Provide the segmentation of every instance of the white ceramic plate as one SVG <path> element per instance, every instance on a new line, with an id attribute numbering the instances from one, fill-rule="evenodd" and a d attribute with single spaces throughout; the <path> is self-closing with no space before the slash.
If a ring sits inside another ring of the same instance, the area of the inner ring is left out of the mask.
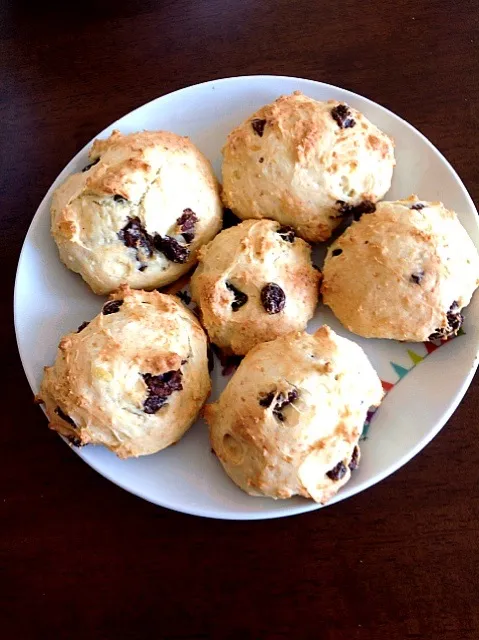
<path id="1" fill-rule="evenodd" d="M 210 159 L 220 177 L 221 149 L 228 132 L 256 109 L 281 95 L 297 90 L 319 100 L 335 99 L 348 102 L 395 139 L 397 166 L 388 199 L 395 199 L 417 193 L 421 199 L 440 200 L 455 211 L 478 247 L 479 231 L 476 210 L 460 179 L 446 160 L 425 137 L 403 120 L 377 104 L 343 89 L 309 80 L 274 76 L 253 76 L 223 79 L 189 87 L 154 100 L 122 118 L 98 135 L 105 138 L 114 127 L 125 133 L 143 129 L 164 129 L 189 136 Z M 479 298 L 477 294 L 466 311 L 465 334 L 436 350 L 405 376 L 405 371 L 427 353 L 424 345 L 400 345 L 391 341 L 363 340 L 351 335 L 321 305 L 308 331 L 325 321 L 341 334 L 356 340 L 364 348 L 383 380 L 393 383 L 402 378 L 390 392 L 372 421 L 367 438 L 362 444 L 361 465 L 349 483 L 329 504 L 351 496 L 378 482 L 406 463 L 434 437 L 448 419 L 465 393 L 476 367 L 479 341 Z M 205 424 L 199 420 L 178 445 L 152 456 L 122 461 L 103 448 L 90 446 L 75 451 L 89 464 L 107 478 L 131 492 L 161 506 L 201 516 L 231 519 L 261 519 L 295 514 L 319 508 L 315 503 L 299 498 L 281 501 L 249 497 L 231 483 L 210 451 Z M 26 237 L 18 267 L 14 301 L 16 334 L 22 363 L 33 392 L 38 390 L 44 365 L 53 363 L 59 338 L 98 313 L 104 300 L 91 293 L 80 277 L 68 271 L 60 262 L 50 232 L 49 206 L 52 192 L 67 176 L 87 164 L 87 144 L 62 171 L 39 206 Z M 217 396 L 225 381 L 218 363 L 215 368 L 213 397 Z"/>

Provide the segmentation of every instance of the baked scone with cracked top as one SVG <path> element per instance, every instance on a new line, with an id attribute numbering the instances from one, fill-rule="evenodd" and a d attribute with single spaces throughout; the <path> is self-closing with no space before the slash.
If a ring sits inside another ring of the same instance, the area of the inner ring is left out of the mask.
<path id="1" fill-rule="evenodd" d="M 238 225 L 222 231 L 215 239 L 199 251 L 199 264 L 191 279 L 191 294 L 200 309 L 202 321 L 211 341 L 226 352 L 244 356 L 254 345 L 295 330 L 303 330 L 314 313 L 318 299 L 319 282 L 321 275 L 311 262 L 311 248 L 306 242 L 295 236 L 293 228 L 281 226 L 278 222 L 264 219 L 245 221 Z"/>
<path id="2" fill-rule="evenodd" d="M 346 104 L 335 101 L 320 102 L 295 91 L 260 109 L 230 133 L 223 149 L 223 201 L 239 218 L 270 218 L 295 228 L 300 236 L 310 242 L 324 241 L 329 238 L 344 216 L 356 208 L 365 210 L 383 197 L 390 187 L 395 160 L 392 140 L 359 112 Z"/>
<path id="3" fill-rule="evenodd" d="M 216 403 L 206 406 L 204 412 L 209 425 L 212 447 L 230 478 L 249 495 L 283 498 L 299 495 L 324 504 L 348 481 L 360 458 L 359 440 L 369 407 L 380 405 L 383 395 L 381 382 L 362 349 L 353 342 L 337 335 L 328 326 L 323 326 L 313 335 L 297 332 L 257 346 L 248 353 Z"/>
<path id="4" fill-rule="evenodd" d="M 89 154 L 91 161 L 80 173 L 73 174 L 54 192 L 51 209 L 52 233 L 62 260 L 68 268 L 80 274 L 96 294 L 108 294 L 125 282 L 133 288 L 151 290 L 171 283 L 195 265 L 197 249 L 213 238 L 221 227 L 222 215 L 219 187 L 209 162 L 188 138 L 164 131 L 146 131 L 125 135 L 115 130 L 107 139 L 95 140 Z"/>
<path id="5" fill-rule="evenodd" d="M 414 195 L 405 200 L 379 203 L 375 212 L 363 216 L 351 226 L 329 248 L 324 265 L 324 276 L 322 286 L 323 300 L 347 329 L 359 335 L 369 338 L 389 338 L 404 341 L 424 341 L 446 338 L 457 333 L 463 322 L 461 309 L 468 305 L 479 282 L 479 256 L 476 248 L 454 212 L 445 208 L 442 203 L 421 201 Z"/>
<path id="6" fill-rule="evenodd" d="M 207 358 L 207 338 L 195 316 L 175 297 L 155 292 L 136 291 L 123 286 L 103 307 L 102 311 L 89 323 L 82 324 L 77 331 L 62 338 L 54 365 L 46 368 L 37 401 L 44 403 L 50 427 L 78 446 L 90 443 L 104 445 L 122 458 L 152 454 L 178 441 L 195 420 L 210 392 L 210 381 Z"/>

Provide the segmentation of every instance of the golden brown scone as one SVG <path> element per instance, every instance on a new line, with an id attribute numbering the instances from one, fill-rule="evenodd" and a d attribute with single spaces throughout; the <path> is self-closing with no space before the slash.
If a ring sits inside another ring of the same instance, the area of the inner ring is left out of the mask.
<path id="1" fill-rule="evenodd" d="M 154 453 L 178 441 L 195 420 L 210 391 L 210 379 L 208 371 L 206 335 L 193 314 L 174 297 L 156 292 L 133 291 L 123 286 L 91 322 L 81 326 L 78 331 L 62 337 L 54 366 L 46 367 L 38 399 L 45 404 L 50 428 L 69 438 L 75 445 L 102 444 L 123 458 Z"/>
<path id="2" fill-rule="evenodd" d="M 362 216 L 330 247 L 324 265 L 324 277 L 322 286 L 323 300 L 350 331 L 367 338 L 390 338 L 405 341 L 422 341 L 445 338 L 458 332 L 463 320 L 460 310 L 468 304 L 479 282 L 479 258 L 477 250 L 454 212 L 446 209 L 442 203 L 419 201 L 415 195 L 406 200 L 379 203 L 375 212 Z"/>
<path id="3" fill-rule="evenodd" d="M 223 149 L 223 198 L 225 205 L 241 218 L 272 218 L 285 225 L 292 225 L 301 237 L 311 242 L 326 241 L 340 222 L 343 215 L 355 207 L 366 208 L 382 198 L 389 188 L 395 163 L 392 140 L 355 109 L 337 101 L 319 102 L 297 92 L 281 97 L 271 104 L 264 106 L 231 132 Z"/>
<path id="4" fill-rule="evenodd" d="M 188 138 L 164 131 L 147 131 L 125 135 L 115 130 L 109 138 L 95 141 L 89 153 L 92 162 L 79 173 L 73 174 L 54 192 L 51 209 L 52 232 L 62 260 L 68 268 L 80 274 L 96 294 L 111 293 L 123 283 L 127 283 L 133 288 L 150 290 L 171 283 L 195 265 L 197 249 L 213 238 L 221 227 L 222 211 L 218 185 L 209 162 Z"/>
<path id="5" fill-rule="evenodd" d="M 191 295 L 200 308 L 202 320 L 211 341 L 227 352 L 242 355 L 258 343 L 266 341 L 294 330 L 303 330 L 314 313 L 317 304 L 320 274 L 311 263 L 311 247 L 301 239 L 296 237 L 292 228 L 281 226 L 277 221 L 265 220 L 249 220 L 222 232 L 199 252 L 199 265 L 191 280 Z"/>
<path id="6" fill-rule="evenodd" d="M 337 336 L 328 326 L 322 326 L 315 334 L 293 333 L 259 345 L 248 353 L 216 403 L 205 406 L 205 416 L 209 425 L 212 446 L 228 475 L 238 486 L 251 495 L 285 499 L 298 494 L 324 504 L 350 479 L 351 471 L 357 467 L 360 455 L 358 443 L 369 407 L 379 405 L 383 396 L 382 383 L 361 348 L 351 341 Z"/>

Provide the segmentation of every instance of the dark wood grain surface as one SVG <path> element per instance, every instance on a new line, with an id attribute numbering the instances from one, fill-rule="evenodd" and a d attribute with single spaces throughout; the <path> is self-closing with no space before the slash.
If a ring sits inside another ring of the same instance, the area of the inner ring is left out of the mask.
<path id="1" fill-rule="evenodd" d="M 98 476 L 49 431 L 41 411 L 35 406 L 18 357 L 13 330 L 12 297 L 16 265 L 23 238 L 40 200 L 60 170 L 91 137 L 121 115 L 149 100 L 189 84 L 232 75 L 266 73 L 302 76 L 347 87 L 388 107 L 418 127 L 453 163 L 476 202 L 479 197 L 479 56 L 479 9 L 476 1 L 220 0 L 114 1 L 53 4 L 11 0 L 0 4 L 0 177 L 1 269 L 4 284 L 0 322 L 2 357 L 2 412 L 0 446 L 1 638 L 14 638 L 245 638 L 386 639 L 423 638 L 455 640 L 479 638 L 479 452 L 477 444 L 479 403 L 478 377 L 446 427 L 416 459 L 379 485 L 334 507 L 288 519 L 252 523 L 211 521 L 169 512 L 135 498 Z"/>

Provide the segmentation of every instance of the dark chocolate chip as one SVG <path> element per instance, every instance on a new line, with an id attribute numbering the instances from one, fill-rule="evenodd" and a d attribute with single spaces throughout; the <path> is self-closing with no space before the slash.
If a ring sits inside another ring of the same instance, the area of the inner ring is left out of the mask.
<path id="1" fill-rule="evenodd" d="M 191 301 L 191 297 L 188 293 L 187 291 L 181 291 L 181 290 L 176 293 L 176 295 L 185 305 L 189 305 Z"/>
<path id="2" fill-rule="evenodd" d="M 140 264 L 140 268 L 145 267 L 145 259 L 152 256 L 154 248 L 153 239 L 142 225 L 140 220 L 137 216 L 133 218 L 129 218 L 127 224 L 119 231 L 118 235 L 120 239 L 128 248 L 132 248 L 136 250 L 136 257 Z"/>
<path id="3" fill-rule="evenodd" d="M 420 210 L 424 208 L 425 208 L 426 205 L 422 203 L 419 202 L 411 206 L 410 209 L 415 210 Z"/>
<path id="4" fill-rule="evenodd" d="M 260 157 L 258 161 L 259 163 L 263 163 L 264 161 L 264 157 Z"/>
<path id="5" fill-rule="evenodd" d="M 78 333 L 79 333 L 89 325 L 89 322 L 87 321 L 85 321 L 78 327 L 77 332 Z"/>
<path id="6" fill-rule="evenodd" d="M 284 414 L 281 412 L 284 408 L 298 399 L 299 395 L 297 389 L 292 389 L 286 396 L 282 393 L 279 393 L 276 397 L 276 401 L 273 410 L 273 415 L 282 422 L 285 420 Z M 263 407 L 267 408 L 271 407 L 277 392 L 273 391 L 267 394 L 260 396 L 259 403 Z"/>
<path id="7" fill-rule="evenodd" d="M 356 123 L 352 116 L 351 112 L 349 108 L 346 104 L 339 104 L 331 110 L 331 114 L 333 118 L 341 129 L 354 127 Z"/>
<path id="8" fill-rule="evenodd" d="M 66 414 L 63 411 L 58 405 L 55 410 L 55 413 L 63 420 L 75 428 L 76 428 L 76 425 L 72 419 Z"/>
<path id="9" fill-rule="evenodd" d="M 334 257 L 342 254 L 343 250 L 339 248 L 332 250 L 332 256 L 334 256 Z"/>
<path id="10" fill-rule="evenodd" d="M 245 305 L 248 300 L 248 296 L 242 292 L 229 282 L 225 283 L 226 288 L 234 294 L 234 298 L 231 304 L 232 310 L 234 312 L 238 311 L 243 305 Z"/>
<path id="11" fill-rule="evenodd" d="M 342 479 L 346 473 L 347 469 L 343 462 L 341 461 L 332 469 L 325 474 L 332 480 L 337 481 Z"/>
<path id="12" fill-rule="evenodd" d="M 242 221 L 231 211 L 231 209 L 226 208 L 225 210 L 224 208 L 223 219 L 223 223 L 222 227 L 223 229 L 227 229 L 237 225 Z"/>
<path id="13" fill-rule="evenodd" d="M 286 297 L 282 288 L 275 283 L 268 283 L 261 289 L 261 301 L 264 308 L 268 314 L 276 314 L 282 311 L 285 307 Z"/>
<path id="14" fill-rule="evenodd" d="M 138 268 L 138 269 L 140 272 L 144 272 L 147 269 L 148 265 L 146 264 L 141 264 Z"/>
<path id="15" fill-rule="evenodd" d="M 99 162 L 100 158 L 97 158 L 97 159 L 90 163 L 85 166 L 82 170 L 82 172 L 84 172 L 88 171 L 88 170 Z"/>
<path id="16" fill-rule="evenodd" d="M 153 375 L 149 373 L 143 374 L 143 378 L 148 389 L 148 396 L 143 404 L 144 412 L 148 414 L 153 414 L 166 404 L 169 396 L 175 391 L 180 391 L 183 389 L 182 382 L 182 372 L 179 370 L 172 370 L 160 375 Z"/>
<path id="17" fill-rule="evenodd" d="M 187 262 L 190 254 L 189 250 L 186 246 L 181 244 L 174 238 L 170 236 L 164 236 L 156 235 L 154 238 L 154 244 L 157 250 L 164 254 L 166 258 L 172 262 L 182 264 Z"/>
<path id="18" fill-rule="evenodd" d="M 419 271 L 413 274 L 411 274 L 410 278 L 412 282 L 419 285 L 421 282 L 425 274 L 426 273 L 422 270 Z"/>
<path id="19" fill-rule="evenodd" d="M 102 311 L 103 315 L 109 315 L 118 312 L 123 303 L 123 300 L 114 300 L 108 302 L 103 306 L 103 310 Z"/>
<path id="20" fill-rule="evenodd" d="M 281 226 L 277 231 L 277 233 L 281 236 L 283 240 L 288 242 L 293 243 L 295 239 L 295 232 L 293 228 L 289 226 Z"/>
<path id="21" fill-rule="evenodd" d="M 117 194 L 113 196 L 113 200 L 116 202 L 122 202 L 122 203 L 126 202 L 126 199 L 122 196 L 118 194 Z"/>
<path id="22" fill-rule="evenodd" d="M 262 137 L 264 133 L 264 129 L 267 122 L 266 119 L 256 119 L 258 118 L 251 120 L 251 124 L 255 133 L 260 137 Z"/>
<path id="23" fill-rule="evenodd" d="M 447 313 L 448 326 L 444 328 L 438 329 L 432 334 L 429 336 L 428 340 L 444 340 L 456 334 L 461 327 L 464 321 L 464 317 L 458 310 L 458 304 L 455 300 Z"/>
<path id="24" fill-rule="evenodd" d="M 358 468 L 359 464 L 359 450 L 358 446 L 355 446 L 352 455 L 349 465 L 348 465 L 350 470 L 354 470 Z"/>
<path id="25" fill-rule="evenodd" d="M 180 229 L 182 233 L 184 239 L 187 243 L 191 243 L 195 236 L 194 229 L 195 229 L 195 225 L 198 221 L 198 216 L 189 208 L 183 209 L 183 214 L 177 219 L 176 223 Z"/>

